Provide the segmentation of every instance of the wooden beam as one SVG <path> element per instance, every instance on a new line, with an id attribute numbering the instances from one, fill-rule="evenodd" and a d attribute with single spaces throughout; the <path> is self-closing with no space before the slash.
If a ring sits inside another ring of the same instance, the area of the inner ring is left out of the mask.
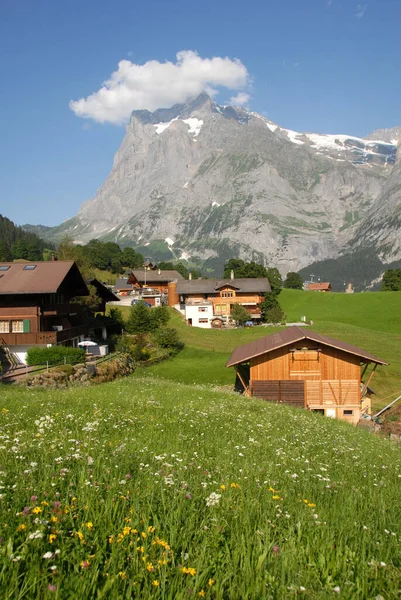
<path id="1" fill-rule="evenodd" d="M 237 375 L 239 378 L 244 388 L 244 393 L 246 396 L 250 396 L 249 388 L 245 383 L 236 365 L 235 368 Z"/>
<path id="2" fill-rule="evenodd" d="M 361 375 L 361 382 L 362 380 L 365 375 L 367 368 L 369 364 L 370 363 L 366 363 L 364 367 L 363 371 Z"/>
<path id="3" fill-rule="evenodd" d="M 362 401 L 362 399 L 366 391 L 373 376 L 377 367 L 377 363 L 375 363 L 371 373 L 368 379 L 361 392 L 361 395 L 360 397 Z"/>

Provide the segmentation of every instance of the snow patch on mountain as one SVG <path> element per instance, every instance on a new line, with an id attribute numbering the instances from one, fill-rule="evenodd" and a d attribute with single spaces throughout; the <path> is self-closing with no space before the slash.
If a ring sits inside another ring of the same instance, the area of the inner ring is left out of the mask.
<path id="1" fill-rule="evenodd" d="M 193 133 L 195 137 L 198 136 L 201 130 L 203 124 L 203 120 L 198 119 L 194 117 L 192 117 L 187 119 L 183 119 L 183 122 L 189 126 L 188 133 Z"/>
<path id="2" fill-rule="evenodd" d="M 174 239 L 173 241 L 172 239 L 167 237 L 166 239 L 165 237 L 165 242 L 167 243 L 170 248 L 171 245 L 172 247 L 174 243 Z"/>

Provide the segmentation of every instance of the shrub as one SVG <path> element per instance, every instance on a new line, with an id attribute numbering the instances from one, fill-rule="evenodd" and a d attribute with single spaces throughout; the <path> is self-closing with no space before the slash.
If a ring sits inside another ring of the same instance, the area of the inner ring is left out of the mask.
<path id="1" fill-rule="evenodd" d="M 115 345 L 115 350 L 118 352 L 131 354 L 132 355 L 135 349 L 136 345 L 136 340 L 134 336 L 126 334 L 122 334 L 118 339 Z"/>
<path id="2" fill-rule="evenodd" d="M 162 326 L 164 326 L 168 323 L 170 315 L 169 316 L 168 308 L 164 306 L 154 307 L 150 312 L 149 316 L 150 318 L 152 332 L 156 330 Z"/>
<path id="3" fill-rule="evenodd" d="M 34 365 L 56 365 L 65 362 L 69 364 L 76 364 L 85 362 L 85 350 L 79 348 L 75 348 L 60 346 L 51 346 L 53 347 L 43 348 L 33 347 L 28 350 L 27 355 L 27 365 Z"/>
<path id="4" fill-rule="evenodd" d="M 162 348 L 182 348 L 183 344 L 179 338 L 178 330 L 171 328 L 163 327 L 156 331 L 154 335 L 155 342 Z"/>
<path id="5" fill-rule="evenodd" d="M 150 309 L 146 306 L 144 302 L 139 302 L 131 307 L 130 312 L 127 323 L 127 331 L 130 333 L 143 333 L 152 331 L 153 326 L 150 315 Z"/>
<path id="6" fill-rule="evenodd" d="M 279 305 L 276 307 L 271 309 L 266 312 L 265 319 L 267 323 L 271 323 L 276 324 L 285 322 L 286 318 L 286 315 Z"/>

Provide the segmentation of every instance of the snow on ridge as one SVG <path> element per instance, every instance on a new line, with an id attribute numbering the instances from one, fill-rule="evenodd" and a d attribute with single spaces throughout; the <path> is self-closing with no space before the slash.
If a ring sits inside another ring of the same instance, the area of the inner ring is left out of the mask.
<path id="1" fill-rule="evenodd" d="M 222 205 L 214 201 L 212 203 L 212 207 L 218 206 L 217 207 L 221 206 Z"/>
<path id="2" fill-rule="evenodd" d="M 201 129 L 203 124 L 204 124 L 203 120 L 198 119 L 194 117 L 191 117 L 187 119 L 183 119 L 183 122 L 189 126 L 188 134 L 189 133 L 193 133 L 195 137 L 199 135 Z"/>
<path id="3" fill-rule="evenodd" d="M 291 142 L 300 145 L 304 145 L 305 142 L 297 139 L 297 137 L 304 134 L 292 130 L 284 129 L 280 129 L 281 131 L 285 131 L 287 134 Z"/>
<path id="4" fill-rule="evenodd" d="M 279 127 L 278 125 L 270 121 L 264 117 L 255 112 L 251 112 L 250 114 L 255 117 L 258 118 L 264 122 L 269 129 L 270 131 L 275 132 Z"/>
<path id="5" fill-rule="evenodd" d="M 155 128 L 156 133 L 159 135 L 170 126 L 173 122 L 177 120 L 177 118 L 175 118 L 168 122 L 161 122 L 157 124 L 153 124 L 153 125 Z"/>
<path id="6" fill-rule="evenodd" d="M 183 251 L 182 251 L 180 256 L 180 260 L 188 260 L 190 256 L 187 252 Z"/>
<path id="7" fill-rule="evenodd" d="M 171 240 L 173 239 L 167 237 L 166 239 L 165 237 L 165 241 L 169 247 L 173 245 L 174 244 L 174 240 Z"/>
<path id="8" fill-rule="evenodd" d="M 392 146 L 395 144 L 373 140 L 366 140 L 353 136 L 342 134 L 337 135 L 333 134 L 319 134 L 305 133 L 306 136 L 312 144 L 312 148 L 327 148 L 334 149 L 338 151 L 343 151 L 351 148 L 350 144 L 345 145 L 345 141 L 352 142 L 356 142 L 355 147 L 362 149 L 358 144 L 362 144 L 366 149 L 370 146 L 377 146 L 378 144 L 383 145 Z"/>

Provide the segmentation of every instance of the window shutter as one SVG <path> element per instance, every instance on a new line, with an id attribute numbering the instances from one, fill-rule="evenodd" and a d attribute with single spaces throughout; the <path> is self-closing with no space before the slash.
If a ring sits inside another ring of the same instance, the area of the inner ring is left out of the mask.
<path id="1" fill-rule="evenodd" d="M 24 319 L 23 322 L 23 332 L 29 333 L 30 331 L 30 319 Z"/>

